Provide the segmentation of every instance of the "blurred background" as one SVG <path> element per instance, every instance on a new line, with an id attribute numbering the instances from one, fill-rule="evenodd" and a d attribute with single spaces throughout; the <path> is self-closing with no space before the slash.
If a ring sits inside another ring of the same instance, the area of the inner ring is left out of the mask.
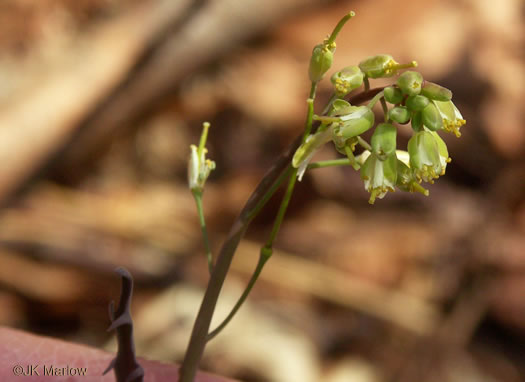
<path id="1" fill-rule="evenodd" d="M 273 162 L 302 129 L 308 90 L 307 64 L 312 49 L 350 9 L 357 13 L 339 36 L 333 71 L 375 54 L 388 53 L 401 63 L 416 59 L 425 78 L 450 88 L 467 122 L 461 139 L 445 134 L 452 161 L 445 176 L 429 187 L 430 197 L 396 192 L 370 206 L 358 173 L 347 167 L 309 171 L 297 188 L 276 244 L 276 250 L 244 307 L 225 331 L 208 345 L 202 368 L 245 381 L 300 382 L 525 381 L 525 255 L 524 2 L 517 0 L 392 1 L 252 0 L 124 0 L 1 0 L 0 5 L 0 319 L 0 324 L 115 351 L 107 315 L 107 302 L 118 298 L 119 280 L 113 269 L 125 265 L 137 282 L 132 306 L 138 355 L 171 362 L 181 361 L 208 277 L 195 207 L 185 179 L 189 144 L 198 142 L 202 121 L 210 121 L 209 155 L 217 164 L 204 193 L 205 214 L 215 253 L 248 197 Z M 255 266 L 259 249 L 268 234 L 282 194 L 278 193 L 251 226 L 238 251 L 219 302 L 213 326 L 225 316 L 242 291 Z M 331 92 L 328 77 L 320 86 L 316 107 L 322 108 Z M 339 157 L 328 144 L 316 159 Z M 409 130 L 400 129 L 399 146 L 407 145 Z M 373 80 L 372 87 L 388 83 Z"/>

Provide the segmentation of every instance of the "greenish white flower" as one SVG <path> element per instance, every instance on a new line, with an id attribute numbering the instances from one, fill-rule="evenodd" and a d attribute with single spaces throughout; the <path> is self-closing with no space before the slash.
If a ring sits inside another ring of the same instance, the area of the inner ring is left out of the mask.
<path id="1" fill-rule="evenodd" d="M 199 155 L 197 146 L 192 144 L 190 147 L 191 152 L 188 167 L 188 185 L 191 190 L 202 190 L 204 187 L 204 185 L 211 172 L 216 167 L 215 162 L 205 158 L 206 152 L 207 154 L 207 149 L 203 149 L 200 156 Z"/>
<path id="2" fill-rule="evenodd" d="M 405 95 L 413 96 L 420 94 L 421 88 L 423 81 L 423 76 L 419 72 L 413 71 L 406 71 L 400 75 L 396 82 L 398 86 Z"/>
<path id="3" fill-rule="evenodd" d="M 339 97 L 343 97 L 353 90 L 361 86 L 363 83 L 364 74 L 359 67 L 354 65 L 354 66 L 345 67 L 340 71 L 333 74 L 331 78 L 331 81 L 334 86 L 336 95 Z"/>
<path id="4" fill-rule="evenodd" d="M 301 181 L 305 171 L 310 161 L 318 149 L 326 143 L 332 139 L 332 133 L 331 128 L 326 128 L 308 136 L 304 143 L 297 149 L 293 157 L 292 161 L 292 165 L 294 168 L 298 168 L 297 176 L 299 181 Z"/>
<path id="5" fill-rule="evenodd" d="M 389 190 L 393 192 L 396 184 L 397 176 L 397 159 L 395 153 L 388 156 L 385 160 L 381 160 L 378 155 L 372 152 L 366 159 L 361 168 L 361 177 L 364 182 L 364 187 L 370 194 L 369 204 L 374 204 L 376 198 L 383 198 Z"/>
<path id="6" fill-rule="evenodd" d="M 434 180 L 445 173 L 445 168 L 442 164 L 442 156 L 444 156 L 443 147 L 442 152 L 440 156 L 440 144 L 436 138 L 436 134 L 425 130 L 415 133 L 408 142 L 408 151 L 410 155 L 410 167 L 417 181 L 422 181 L 433 183 Z M 444 144 L 444 141 L 440 140 Z"/>
<path id="7" fill-rule="evenodd" d="M 190 145 L 190 157 L 188 163 L 188 185 L 191 191 L 195 191 L 202 192 L 206 181 L 212 170 L 216 168 L 215 162 L 205 158 L 208 151 L 204 146 L 206 142 L 208 129 L 210 124 L 206 122 L 203 125 L 203 130 L 199 146 L 194 145 Z"/>
<path id="8" fill-rule="evenodd" d="M 466 124 L 466 120 L 462 116 L 460 112 L 457 108 L 452 101 L 438 101 L 434 100 L 433 102 L 442 118 L 443 122 L 443 127 L 445 131 L 454 133 L 458 138 L 461 136 L 460 127 Z"/>
<path id="9" fill-rule="evenodd" d="M 371 109 L 365 106 L 350 106 L 345 111 L 347 114 L 339 116 L 340 122 L 334 123 L 333 132 L 333 140 L 337 147 L 343 147 L 349 139 L 357 136 L 367 131 L 373 126 L 375 119 L 374 114 Z"/>
<path id="10" fill-rule="evenodd" d="M 335 52 L 336 48 L 335 42 L 330 42 L 327 40 L 321 44 L 316 45 L 313 50 L 310 61 L 309 70 L 309 77 L 311 82 L 315 83 L 319 82 L 330 68 L 333 62 L 333 56 Z"/>
<path id="11" fill-rule="evenodd" d="M 364 60 L 359 63 L 359 67 L 366 76 L 370 78 L 380 78 L 391 77 L 396 74 L 399 70 L 404 68 L 415 67 L 417 66 L 417 62 L 413 61 L 407 64 L 400 64 L 394 60 L 391 55 L 384 54 L 380 54 L 368 58 Z"/>

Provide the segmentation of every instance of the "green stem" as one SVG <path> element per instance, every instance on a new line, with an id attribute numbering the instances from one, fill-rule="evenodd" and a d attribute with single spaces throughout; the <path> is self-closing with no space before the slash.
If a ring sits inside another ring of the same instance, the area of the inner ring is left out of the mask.
<path id="1" fill-rule="evenodd" d="M 269 255 L 263 252 L 262 248 L 259 259 L 255 270 L 251 277 L 247 286 L 243 293 L 231 311 L 225 319 L 214 330 L 209 333 L 207 337 L 208 342 L 221 332 L 227 325 L 235 315 L 242 305 L 248 296 L 256 282 L 267 260 L 271 257 L 271 252 Z"/>
<path id="2" fill-rule="evenodd" d="M 203 150 L 204 150 L 208 134 L 208 130 L 210 126 L 210 123 L 208 122 L 204 122 L 203 125 L 203 130 L 200 139 L 198 149 L 198 156 L 199 160 L 200 160 Z"/>
<path id="3" fill-rule="evenodd" d="M 359 136 L 357 136 L 358 143 L 365 149 L 369 151 L 372 151 L 372 149 L 371 145 L 362 138 Z"/>
<path id="4" fill-rule="evenodd" d="M 341 159 L 328 160 L 315 162 L 308 164 L 307 169 L 313 169 L 330 167 L 343 166 L 347 166 L 351 165 L 350 160 L 347 158 L 339 158 Z"/>
<path id="5" fill-rule="evenodd" d="M 319 121 L 324 124 L 330 124 L 336 122 L 341 122 L 341 118 L 337 117 L 321 116 L 314 115 L 312 120 Z"/>
<path id="6" fill-rule="evenodd" d="M 383 98 L 381 98 L 381 104 L 384 115 L 384 121 L 387 122 L 388 122 L 389 118 L 388 117 L 388 108 L 386 102 L 386 101 L 383 96 Z"/>
<path id="7" fill-rule="evenodd" d="M 196 318 L 191 335 L 179 373 L 179 382 L 193 382 L 206 344 L 210 324 L 218 298 L 235 252 L 250 223 L 277 188 L 276 184 L 280 181 L 284 180 L 283 173 L 290 170 L 290 163 L 295 152 L 303 141 L 304 133 L 301 133 L 289 146 L 265 175 L 234 222 L 228 235 L 219 252 Z M 360 104 L 369 100 L 383 88 L 377 88 L 369 91 L 357 94 L 349 99 L 350 104 Z"/>
<path id="8" fill-rule="evenodd" d="M 363 79 L 364 87 L 364 91 L 366 92 L 370 90 L 370 84 L 368 76 L 365 75 Z"/>
<path id="9" fill-rule="evenodd" d="M 342 18 L 336 26 L 327 41 L 328 45 L 334 42 L 338 34 L 348 20 L 355 16 L 355 12 L 351 11 Z"/>
<path id="10" fill-rule="evenodd" d="M 211 274 L 213 267 L 213 258 L 206 226 L 203 208 L 202 201 L 202 191 L 194 189 L 196 190 L 191 190 L 195 200 L 199 218 L 200 227 L 202 232 L 203 240 L 206 252 L 206 256 L 208 265 L 209 273 Z"/>
<path id="11" fill-rule="evenodd" d="M 246 288 L 232 310 L 218 327 L 208 334 L 207 339 L 208 341 L 215 337 L 231 320 L 245 301 L 263 269 L 264 265 L 271 256 L 273 252 L 273 244 L 280 229 L 296 183 L 298 169 L 292 168 L 287 188 L 284 196 L 282 200 L 271 231 L 270 235 L 265 244 L 261 249 L 259 261 L 255 270 Z M 310 97 L 307 101 L 308 105 L 304 133 L 302 139 L 303 143 L 311 130 L 312 126 L 314 109 L 313 108 L 313 103 L 316 88 L 312 82 Z"/>
<path id="12" fill-rule="evenodd" d="M 368 108 L 372 109 L 380 99 L 383 100 L 384 100 L 384 92 L 382 91 L 378 93 L 369 101 L 369 102 L 367 105 Z"/>
<path id="13" fill-rule="evenodd" d="M 350 164 L 356 171 L 359 170 L 360 166 L 357 162 L 351 148 L 349 146 L 345 146 L 344 149 L 347 156 Z"/>

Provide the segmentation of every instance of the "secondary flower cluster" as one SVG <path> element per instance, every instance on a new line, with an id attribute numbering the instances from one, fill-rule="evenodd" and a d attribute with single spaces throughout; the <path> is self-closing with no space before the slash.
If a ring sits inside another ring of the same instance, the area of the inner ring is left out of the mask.
<path id="1" fill-rule="evenodd" d="M 331 103 L 327 113 L 313 118 L 322 122 L 316 133 L 310 135 L 297 150 L 293 158 L 292 165 L 298 169 L 298 175 L 301 179 L 314 153 L 327 142 L 332 141 L 339 152 L 347 156 L 350 163 L 356 170 L 360 169 L 365 188 L 370 194 L 369 202 L 373 204 L 376 198 L 383 198 L 388 191 L 393 191 L 397 188 L 409 192 L 419 192 L 427 196 L 429 191 L 421 186 L 422 181 L 431 183 L 445 172 L 446 167 L 450 160 L 446 144 L 436 132 L 445 131 L 460 136 L 459 128 L 466 123 L 459 111 L 452 102 L 452 92 L 439 85 L 425 80 L 419 72 L 408 70 L 399 75 L 395 83 L 379 93 L 365 106 L 352 105 L 343 99 L 348 93 L 364 84 L 368 88 L 368 79 L 393 77 L 402 69 L 417 67 L 417 63 L 413 61 L 407 64 L 399 64 L 390 55 L 382 54 L 365 59 L 357 66 L 349 66 L 334 74 L 331 78 L 334 89 L 335 99 Z M 329 68 L 326 61 L 331 61 L 331 50 L 314 51 L 314 55 L 329 52 L 330 60 L 315 59 L 310 62 L 310 73 L 315 73 L 314 80 L 319 81 Z M 397 149 L 397 124 L 409 124 L 414 129 L 406 151 Z M 360 136 L 375 126 L 375 118 L 372 108 L 379 101 L 383 104 L 384 121 L 376 125 L 372 135 L 370 144 Z M 354 152 L 358 144 L 365 149 L 360 155 L 355 156 Z"/>

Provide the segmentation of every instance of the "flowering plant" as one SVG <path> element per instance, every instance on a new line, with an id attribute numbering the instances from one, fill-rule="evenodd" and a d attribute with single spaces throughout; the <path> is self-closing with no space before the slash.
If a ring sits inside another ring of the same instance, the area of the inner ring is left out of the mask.
<path id="1" fill-rule="evenodd" d="M 350 12 L 341 19 L 331 34 L 313 49 L 308 72 L 311 85 L 308 99 L 304 131 L 276 162 L 256 189 L 236 220 L 214 263 L 208 240 L 202 207 L 202 195 L 206 180 L 216 164 L 205 157 L 205 145 L 209 124 L 205 123 L 199 146 L 192 146 L 189 164 L 189 186 L 195 198 L 207 254 L 210 278 L 192 333 L 180 372 L 180 382 L 192 382 L 206 343 L 217 335 L 234 316 L 249 294 L 265 264 L 272 256 L 273 244 L 281 225 L 296 183 L 310 169 L 332 166 L 350 166 L 359 171 L 366 191 L 370 193 L 370 204 L 396 189 L 408 192 L 430 193 L 420 183 L 433 181 L 443 175 L 450 160 L 447 147 L 437 132 L 451 132 L 460 137 L 459 128 L 466 122 L 452 101 L 452 91 L 424 79 L 421 73 L 409 69 L 417 67 L 416 60 L 401 65 L 389 54 L 380 54 L 364 59 L 357 65 L 347 66 L 332 75 L 333 95 L 320 114 L 314 113 L 314 101 L 318 84 L 332 66 L 336 49 L 336 37 L 346 22 L 354 16 L 354 12 Z M 228 316 L 213 331 L 209 330 L 216 303 L 235 251 L 249 224 L 279 187 L 285 180 L 289 180 L 270 234 L 260 251 L 259 261 L 245 290 Z M 345 158 L 311 163 L 316 152 L 329 141 Z M 411 124 L 412 134 L 405 151 L 397 148 L 397 126 Z M 370 89 L 370 79 L 396 77 L 396 81 L 389 86 Z M 382 107 L 382 121 L 378 124 L 373 109 L 379 102 Z M 363 136 L 364 132 L 373 130 L 369 144 Z M 349 94 L 362 86 L 362 92 Z"/>

